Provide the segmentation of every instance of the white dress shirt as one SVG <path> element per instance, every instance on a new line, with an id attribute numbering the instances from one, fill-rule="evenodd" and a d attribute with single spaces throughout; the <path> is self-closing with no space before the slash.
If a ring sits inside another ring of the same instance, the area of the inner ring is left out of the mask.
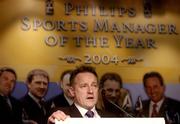
<path id="1" fill-rule="evenodd" d="M 153 109 L 153 105 L 156 104 L 157 105 L 156 110 L 158 113 L 160 109 L 164 100 L 164 98 L 159 101 L 160 102 L 155 103 L 152 101 L 150 101 L 149 115 L 149 117 L 151 117 Z"/>
<path id="2" fill-rule="evenodd" d="M 74 103 L 77 108 L 80 112 L 83 118 L 88 118 L 86 115 L 86 113 L 88 110 L 84 108 L 83 108 L 77 104 L 75 103 Z M 100 118 L 100 116 L 97 112 L 95 108 L 95 106 L 90 110 L 94 112 L 94 117 L 92 118 Z"/>

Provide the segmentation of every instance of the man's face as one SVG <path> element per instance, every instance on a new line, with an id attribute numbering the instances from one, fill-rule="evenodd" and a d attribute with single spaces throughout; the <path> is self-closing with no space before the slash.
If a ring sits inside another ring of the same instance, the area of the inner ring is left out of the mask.
<path id="1" fill-rule="evenodd" d="M 36 75 L 34 76 L 33 77 L 32 82 L 29 82 L 28 85 L 29 91 L 36 97 L 40 99 L 46 94 L 48 87 L 48 79 L 45 77 L 41 75 Z"/>
<path id="2" fill-rule="evenodd" d="M 70 79 L 69 81 L 70 77 L 70 74 L 66 74 L 65 76 L 64 74 L 63 80 L 59 83 L 61 84 L 61 88 L 62 88 L 64 93 L 67 97 L 72 98 L 72 97 L 69 91 L 70 85 Z"/>
<path id="3" fill-rule="evenodd" d="M 0 79 L 0 92 L 1 94 L 6 96 L 10 95 L 14 88 L 16 79 L 14 74 L 10 72 L 6 71 L 5 71 L 1 74 Z"/>
<path id="4" fill-rule="evenodd" d="M 104 91 L 103 95 L 106 99 L 111 101 L 115 103 L 118 102 L 118 101 L 120 97 L 120 83 L 114 80 L 107 80 L 104 82 L 103 93 Z"/>
<path id="5" fill-rule="evenodd" d="M 145 90 L 150 99 L 154 102 L 158 102 L 159 101 L 164 97 L 165 87 L 166 86 L 161 86 L 159 79 L 156 77 L 151 77 L 147 79 L 145 85 Z"/>
<path id="6" fill-rule="evenodd" d="M 75 78 L 73 86 L 70 89 L 72 96 L 74 96 L 74 102 L 81 106 L 82 107 L 86 109 L 92 109 L 95 105 L 97 103 L 98 97 L 98 88 L 99 90 L 97 79 L 95 75 L 91 73 L 87 72 L 82 72 L 84 73 L 79 73 Z"/>

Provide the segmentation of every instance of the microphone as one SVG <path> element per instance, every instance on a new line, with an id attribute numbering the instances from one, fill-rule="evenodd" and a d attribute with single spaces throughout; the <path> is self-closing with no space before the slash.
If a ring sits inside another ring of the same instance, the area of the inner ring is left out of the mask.
<path id="1" fill-rule="evenodd" d="M 124 113 L 126 113 L 124 114 L 128 117 L 134 117 L 134 116 L 130 114 L 122 108 L 114 103 L 113 101 L 107 99 L 108 103 L 109 102 L 117 108 Z"/>
<path id="2" fill-rule="evenodd" d="M 135 106 L 135 109 L 136 117 L 144 117 L 143 111 L 143 107 L 142 100 L 141 96 L 138 96 Z"/>
<path id="3" fill-rule="evenodd" d="M 176 118 L 176 122 L 179 123 L 180 123 L 180 116 L 177 112 L 175 115 Z"/>
<path id="4" fill-rule="evenodd" d="M 137 103 L 136 101 L 135 108 L 136 111 L 141 111 L 143 108 L 142 104 L 142 100 L 141 96 L 138 96 Z"/>
<path id="5" fill-rule="evenodd" d="M 168 123 L 173 124 L 179 124 L 180 122 L 180 117 L 179 113 L 173 110 L 171 110 L 169 109 L 168 111 L 168 108 L 165 112 L 165 118 Z"/>

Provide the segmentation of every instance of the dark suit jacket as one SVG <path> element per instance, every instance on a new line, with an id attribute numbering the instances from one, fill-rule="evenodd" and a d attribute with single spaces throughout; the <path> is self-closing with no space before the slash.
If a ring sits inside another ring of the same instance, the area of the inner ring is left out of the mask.
<path id="1" fill-rule="evenodd" d="M 166 119 L 166 114 L 168 114 L 168 116 L 173 116 L 178 113 L 180 117 L 180 102 L 173 99 L 169 98 L 166 97 L 163 103 L 162 104 L 162 105 L 159 111 L 159 117 L 165 117 Z M 146 117 L 149 117 L 149 112 L 150 100 L 147 100 L 142 102 L 143 106 L 143 108 L 142 115 Z"/>
<path id="2" fill-rule="evenodd" d="M 22 102 L 22 103 L 25 115 L 25 119 L 29 120 L 33 120 L 37 122 L 39 124 L 47 124 L 47 117 L 48 119 L 47 115 L 48 116 L 47 114 L 50 109 L 50 103 L 44 103 L 44 108 L 46 112 L 46 114 L 44 114 L 42 110 L 36 102 L 28 95 L 27 95 L 21 100 Z"/>
<path id="3" fill-rule="evenodd" d="M 54 109 L 54 111 L 60 110 L 64 112 L 66 114 L 71 116 L 69 117 L 82 117 L 81 113 L 79 111 L 75 105 L 74 104 L 69 107 L 62 107 Z M 112 113 L 107 112 L 103 111 L 97 110 L 98 114 L 102 117 L 115 117 L 117 116 Z"/>
<path id="4" fill-rule="evenodd" d="M 68 102 L 64 96 L 63 92 L 62 94 L 60 94 L 54 98 L 52 100 L 55 105 L 55 107 L 69 107 L 70 106 Z"/>
<path id="5" fill-rule="evenodd" d="M 21 102 L 17 100 L 11 96 L 9 96 L 9 99 L 11 103 L 12 107 L 12 108 L 11 110 L 7 103 L 5 99 L 0 95 L 0 124 L 21 124 L 22 122 L 22 107 L 20 103 Z"/>

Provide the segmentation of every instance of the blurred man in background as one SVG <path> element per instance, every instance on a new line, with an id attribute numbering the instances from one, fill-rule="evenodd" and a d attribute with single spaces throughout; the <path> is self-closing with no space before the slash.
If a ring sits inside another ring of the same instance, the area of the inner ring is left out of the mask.
<path id="1" fill-rule="evenodd" d="M 70 93 L 69 91 L 70 85 L 70 78 L 72 70 L 68 70 L 64 71 L 61 75 L 59 84 L 61 89 L 62 91 L 63 89 L 63 93 L 59 95 L 54 98 L 53 97 L 53 102 L 55 107 L 67 107 L 72 105 L 73 103 L 73 97 Z"/>
<path id="2" fill-rule="evenodd" d="M 23 118 L 24 122 L 28 122 L 31 124 L 45 124 L 47 123 L 47 119 L 48 113 L 50 109 L 51 104 L 46 103 L 43 97 L 46 95 L 48 88 L 49 80 L 49 76 L 47 72 L 41 69 L 35 69 L 31 71 L 30 71 L 27 76 L 27 82 L 28 90 L 29 90 L 27 94 L 24 98 L 22 98 L 23 109 L 24 114 Z"/>
<path id="3" fill-rule="evenodd" d="M 109 111 L 115 113 L 116 113 L 117 116 L 132 116 L 129 114 L 128 113 L 132 112 L 132 103 L 131 98 L 129 93 L 127 89 L 122 88 L 122 80 L 119 74 L 113 72 L 109 72 L 102 75 L 102 76 L 100 80 L 100 86 L 99 99 L 97 104 L 97 108 L 103 110 Z"/>
<path id="4" fill-rule="evenodd" d="M 139 115 L 146 117 L 163 117 L 165 118 L 167 123 L 175 124 L 179 124 L 180 122 L 180 102 L 169 97 L 165 96 L 165 86 L 164 81 L 160 73 L 156 72 L 149 72 L 145 74 L 143 78 L 143 82 L 144 88 L 146 93 L 149 98 L 148 100 L 142 101 L 142 109 L 140 114 Z"/>
<path id="5" fill-rule="evenodd" d="M 16 72 L 12 69 L 8 67 L 4 67 L 0 69 L 0 123 L 3 124 L 21 124 L 22 122 L 22 108 L 20 102 L 13 97 L 12 98 L 11 94 L 15 86 L 17 78 Z"/>

